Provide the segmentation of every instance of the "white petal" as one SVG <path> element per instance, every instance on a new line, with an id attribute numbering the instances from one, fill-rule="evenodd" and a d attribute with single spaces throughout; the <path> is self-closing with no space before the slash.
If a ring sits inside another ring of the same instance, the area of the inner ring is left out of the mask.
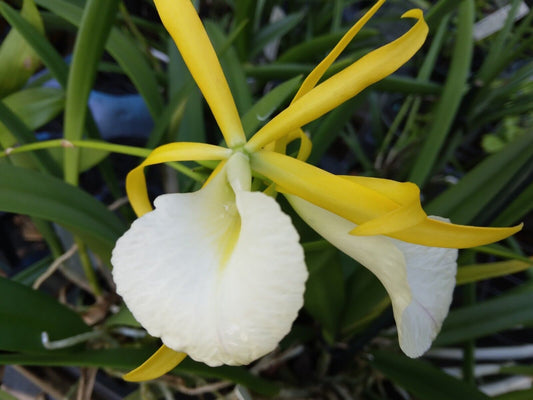
<path id="1" fill-rule="evenodd" d="M 246 364 L 273 350 L 289 330 L 303 303 L 303 295 L 307 273 L 298 235 L 288 216 L 283 213 L 275 200 L 261 193 L 240 191 L 235 195 L 226 180 L 226 174 L 223 170 L 204 188 L 194 193 L 162 195 L 155 200 L 155 210 L 138 219 L 117 243 L 112 256 L 114 278 L 119 292 L 136 318 L 151 335 L 158 337 L 170 348 L 187 353 L 192 358 L 213 366 L 224 364 Z"/>
<path id="2" fill-rule="evenodd" d="M 295 196 L 288 195 L 287 198 L 298 213 L 310 226 L 331 243 L 374 273 L 384 286 L 390 296 L 399 336 L 400 347 L 409 357 L 417 357 L 423 354 L 430 346 L 440 329 L 449 309 L 455 284 L 457 250 L 422 246 L 404 242 L 383 236 L 354 236 L 348 234 L 356 225 L 351 222 Z"/>

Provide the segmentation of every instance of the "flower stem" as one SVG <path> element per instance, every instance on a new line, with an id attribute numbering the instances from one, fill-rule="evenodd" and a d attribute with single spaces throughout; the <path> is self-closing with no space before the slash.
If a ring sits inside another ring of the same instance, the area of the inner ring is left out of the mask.
<path id="1" fill-rule="evenodd" d="M 12 154 L 22 153 L 50 148 L 65 147 L 71 147 L 86 148 L 105 151 L 139 157 L 145 158 L 151 153 L 152 149 L 110 143 L 102 141 L 82 140 L 77 140 L 69 141 L 62 139 L 51 140 L 36 142 L 6 149 L 0 153 L 0 158 L 6 157 Z M 195 172 L 181 163 L 173 162 L 168 164 L 185 175 L 196 181 L 201 182 L 205 180 L 204 176 Z"/>

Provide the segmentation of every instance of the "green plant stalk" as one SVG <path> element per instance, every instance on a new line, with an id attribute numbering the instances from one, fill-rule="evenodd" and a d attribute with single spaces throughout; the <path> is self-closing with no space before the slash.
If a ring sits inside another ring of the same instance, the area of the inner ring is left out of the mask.
<path id="1" fill-rule="evenodd" d="M 82 139 L 87 111 L 87 103 L 90 91 L 95 78 L 99 60 L 112 27 L 118 5 L 118 0 L 88 0 L 84 9 L 81 22 L 76 41 L 67 84 L 64 123 L 64 137 L 68 140 L 77 140 Z M 79 148 L 66 148 L 64 162 L 64 178 L 69 183 L 77 185 L 79 177 Z"/>
<path id="2" fill-rule="evenodd" d="M 363 167 L 365 171 L 374 171 L 374 166 L 372 162 L 365 153 L 358 139 L 355 131 L 351 124 L 346 124 L 347 133 L 343 132 L 342 131 L 341 136 L 346 144 L 354 154 Z"/>
<path id="3" fill-rule="evenodd" d="M 250 51 L 250 41 L 253 36 L 253 30 L 254 28 L 253 23 L 256 5 L 257 2 L 253 0 L 236 0 L 235 17 L 233 22 L 234 28 L 243 25 L 243 30 L 238 30 L 239 34 L 235 41 L 235 46 L 240 60 L 245 61 Z"/>
<path id="4" fill-rule="evenodd" d="M 138 147 L 114 144 L 105 142 L 84 140 L 67 141 L 63 139 L 53 139 L 55 140 L 42 141 L 7 149 L 0 152 L 0 159 L 15 154 L 34 151 L 48 148 L 67 147 L 88 148 L 92 149 L 108 151 L 110 152 L 145 158 L 150 154 L 152 150 Z M 178 162 L 173 162 L 168 164 L 185 175 L 199 182 L 205 182 L 204 176 L 193 171 L 193 170 Z"/>
<path id="5" fill-rule="evenodd" d="M 90 286 L 94 296 L 98 299 L 102 294 L 102 290 L 99 283 L 94 269 L 91 261 L 88 254 L 87 248 L 83 241 L 79 237 L 75 237 L 75 242 L 78 248 L 78 253 L 85 275 Z"/>
<path id="6" fill-rule="evenodd" d="M 407 115 L 410 109 L 414 99 L 413 96 L 408 96 L 403 103 L 386 133 L 384 138 L 381 144 L 376 160 L 382 160 L 384 156 L 383 152 L 384 153 L 387 149 L 400 125 Z"/>
<path id="7" fill-rule="evenodd" d="M 492 244 L 490 245 L 480 246 L 471 248 L 471 249 L 481 253 L 488 254 L 507 259 L 516 260 L 522 261 L 533 265 L 533 261 L 529 258 L 516 253 L 501 245 L 497 244 Z M 501 226 L 503 225 L 493 223 L 494 226 Z M 510 223 L 506 225 L 510 225 Z"/>
<path id="8" fill-rule="evenodd" d="M 16 137 L 18 143 L 23 144 L 31 143 L 35 141 L 35 137 L 33 133 L 20 118 L 7 107 L 1 99 L 0 101 L 0 122 L 4 124 L 7 129 Z M 51 157 L 47 154 L 41 154 L 37 153 L 31 155 L 35 164 L 41 171 L 45 171 L 50 174 L 58 173 L 56 165 Z"/>
<path id="9" fill-rule="evenodd" d="M 341 27 L 343 8 L 344 10 L 344 1 L 342 0 L 334 0 L 332 20 L 330 32 L 337 32 Z"/>
<path id="10" fill-rule="evenodd" d="M 456 117 L 466 87 L 472 59 L 473 49 L 472 33 L 475 13 L 473 0 L 466 0 L 461 3 L 458 12 L 458 29 L 449 72 L 441 98 L 434 111 L 434 116 L 425 141 L 408 179 L 421 187 L 430 176 L 440 151 Z"/>

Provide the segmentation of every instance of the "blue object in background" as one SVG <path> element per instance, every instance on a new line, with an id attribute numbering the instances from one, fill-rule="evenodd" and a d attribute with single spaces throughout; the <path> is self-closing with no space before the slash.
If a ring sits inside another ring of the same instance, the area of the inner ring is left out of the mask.
<path id="1" fill-rule="evenodd" d="M 137 138 L 146 139 L 153 127 L 153 121 L 146 105 L 141 96 L 137 94 L 130 94 L 118 95 L 105 93 L 97 91 L 92 91 L 89 97 L 89 107 L 104 140 L 114 140 L 122 138 Z"/>
<path id="2" fill-rule="evenodd" d="M 153 127 L 153 120 L 150 114 L 143 98 L 138 94 L 113 94 L 95 90 L 91 90 L 88 102 L 88 106 L 98 127 L 103 139 L 108 140 L 114 140 L 128 138 L 147 139 Z M 59 83 L 53 79 L 44 83 L 43 86 L 56 88 L 60 88 Z M 46 69 L 31 77 L 30 82 L 46 73 Z M 71 57 L 68 56 L 64 59 L 69 64 Z M 63 136 L 61 132 L 59 136 Z"/>

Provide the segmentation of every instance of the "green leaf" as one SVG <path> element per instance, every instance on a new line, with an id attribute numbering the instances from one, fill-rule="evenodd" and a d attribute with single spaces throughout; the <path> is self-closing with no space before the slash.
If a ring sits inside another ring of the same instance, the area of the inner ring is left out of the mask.
<path id="1" fill-rule="evenodd" d="M 360 331 L 381 314 L 384 310 L 390 306 L 390 300 L 383 286 L 375 276 L 368 270 L 361 266 L 357 266 L 357 268 L 346 282 L 346 299 L 343 311 L 341 330 L 342 337 L 349 337 Z"/>
<path id="2" fill-rule="evenodd" d="M 24 214 L 55 222 L 70 230 L 86 240 L 93 250 L 101 252 L 105 259 L 109 257 L 110 252 L 119 236 L 125 231 L 125 227 L 121 221 L 103 205 L 85 192 L 54 177 L 37 172 L 9 165 L 0 165 L 0 210 L 8 212 Z"/>
<path id="3" fill-rule="evenodd" d="M 470 70 L 473 50 L 472 32 L 475 14 L 473 1 L 468 0 L 461 3 L 458 12 L 458 24 L 452 58 L 442 95 L 438 102 L 431 118 L 430 126 L 426 128 L 426 138 L 413 167 L 409 180 L 421 187 L 431 175 L 441 149 L 456 117 L 467 86 L 467 81 Z"/>
<path id="4" fill-rule="evenodd" d="M 251 109 L 242 117 L 242 124 L 247 137 L 249 137 L 258 130 L 260 126 L 266 122 L 269 118 L 284 102 L 288 101 L 289 97 L 295 93 L 301 81 L 301 77 L 296 77 L 277 86 L 265 95 L 253 105 Z"/>
<path id="5" fill-rule="evenodd" d="M 321 246 L 315 249 L 307 247 L 305 253 L 306 263 L 309 271 L 309 275 L 304 296 L 304 307 L 322 327 L 327 340 L 333 341 L 338 331 L 342 309 L 344 302 L 344 278 L 342 268 L 340 263 L 338 250 L 332 246 L 328 244 L 327 247 Z"/>
<path id="6" fill-rule="evenodd" d="M 65 94 L 62 89 L 43 87 L 23 89 L 8 96 L 3 99 L 5 105 L 13 111 L 30 129 L 34 130 L 49 122 L 54 118 L 62 111 L 64 106 Z M 0 130 L 6 129 L 1 125 Z"/>
<path id="7" fill-rule="evenodd" d="M 364 92 L 340 105 L 315 123 L 309 125 L 309 130 L 311 134 L 313 145 L 312 151 L 310 156 L 308 162 L 312 164 L 317 164 L 329 148 L 342 133 L 345 126 L 353 117 L 354 110 L 356 110 L 366 101 L 368 91 Z"/>
<path id="8" fill-rule="evenodd" d="M 425 19 L 429 26 L 432 31 L 437 28 L 440 23 L 447 15 L 458 7 L 461 2 L 466 0 L 439 0 L 430 8 L 426 14 Z"/>
<path id="9" fill-rule="evenodd" d="M 533 397 L 533 389 L 527 389 L 525 390 L 515 391 L 492 397 L 493 400 L 531 400 Z"/>
<path id="10" fill-rule="evenodd" d="M 245 24 L 243 29 L 236 39 L 235 44 L 241 60 L 245 60 L 249 53 L 249 43 L 253 34 L 254 22 L 254 16 L 257 2 L 254 0 L 237 0 L 234 9 L 234 26 L 240 26 L 241 24 Z"/>
<path id="11" fill-rule="evenodd" d="M 521 192 L 507 207 L 507 208 L 496 217 L 493 222 L 493 226 L 507 226 L 518 222 L 532 211 L 533 211 L 533 182 Z"/>
<path id="12" fill-rule="evenodd" d="M 26 144 L 35 142 L 35 137 L 33 131 L 26 126 L 26 125 L 15 113 L 5 106 L 3 101 L 0 99 L 0 121 L 3 125 L 5 127 L 3 133 L 2 140 L 6 140 L 5 144 L 11 142 L 12 138 L 9 134 L 14 136 L 19 144 Z M 37 152 L 29 153 L 27 158 L 31 158 L 30 163 L 38 168 L 51 174 L 58 174 L 59 170 L 58 167 L 47 153 Z M 19 161 L 24 159 L 19 158 Z"/>
<path id="13" fill-rule="evenodd" d="M 317 56 L 321 55 L 331 50 L 344 35 L 347 31 L 345 30 L 341 32 L 336 32 L 314 37 L 307 41 L 298 44 L 290 48 L 278 57 L 277 61 L 282 63 L 305 62 L 311 62 L 315 60 Z M 362 29 L 356 36 L 350 44 L 356 44 L 360 41 L 367 40 L 372 37 L 378 35 L 378 31 L 374 29 Z"/>
<path id="14" fill-rule="evenodd" d="M 61 89 L 47 88 L 37 88 L 25 89 L 14 93 L 8 96 L 3 99 L 5 106 L 17 117 L 19 122 L 12 120 L 16 125 L 11 124 L 9 128 L 0 122 L 0 145 L 4 148 L 12 147 L 19 143 L 27 143 L 35 141 L 35 137 L 30 130 L 34 130 L 50 121 L 60 113 L 64 106 L 64 93 Z M 12 156 L 11 160 L 14 164 L 30 168 L 35 168 L 40 165 L 45 165 L 48 171 L 58 171 L 57 162 L 52 165 L 50 155 L 46 156 L 42 156 L 37 154 L 21 154 Z M 35 163 L 36 158 L 41 159 Z M 21 129 L 23 124 L 25 128 Z"/>
<path id="15" fill-rule="evenodd" d="M 124 326 L 141 327 L 141 326 L 134 317 L 130 310 L 124 305 L 123 305 L 118 312 L 112 315 L 106 320 L 105 325 L 109 327 L 112 326 Z"/>
<path id="16" fill-rule="evenodd" d="M 22 87 L 39 66 L 39 58 L 31 47 L 26 42 L 17 30 L 11 30 L 3 41 L 0 50 L 0 98 Z M 44 30 L 43 24 L 38 10 L 33 0 L 24 0 L 22 6 L 20 15 L 33 25 L 41 34 Z"/>
<path id="17" fill-rule="evenodd" d="M 61 56 L 44 36 L 42 31 L 36 28 L 28 22 L 15 11 L 5 3 L 0 3 L 0 12 L 13 28 L 17 30 L 20 34 L 39 56 L 42 61 L 56 80 L 64 87 L 66 86 L 68 72 L 68 68 Z"/>
<path id="18" fill-rule="evenodd" d="M 425 208 L 429 214 L 447 216 L 455 223 L 470 223 L 472 219 L 482 211 L 484 207 L 494 200 L 496 196 L 505 195 L 504 188 L 511 182 L 516 174 L 520 174 L 522 168 L 533 159 L 533 155 L 523 150 L 533 147 L 533 132 L 525 134 L 506 146 L 503 150 L 485 159 L 460 180 L 459 183 L 449 189 L 430 203 Z"/>
<path id="19" fill-rule="evenodd" d="M 444 346 L 453 344 L 499 332 L 506 329 L 510 329 L 523 324 L 533 322 L 533 309 L 531 305 L 533 301 L 533 293 L 529 290 L 521 293 L 503 296 L 476 304 L 451 311 L 444 323 L 441 331 L 434 343 L 434 346 Z"/>
<path id="20" fill-rule="evenodd" d="M 48 352 L 41 343 L 41 333 L 44 331 L 48 333 L 51 340 L 57 340 L 89 331 L 90 329 L 83 321 L 80 316 L 69 308 L 59 303 L 53 298 L 41 292 L 7 279 L 0 277 L 0 317 L 0 349 L 8 351 L 19 351 L 28 353 L 35 352 Z"/>
<path id="21" fill-rule="evenodd" d="M 27 267 L 26 267 L 20 272 L 11 278 L 11 280 L 22 284 L 26 286 L 31 286 L 38 277 L 42 275 L 53 261 L 53 259 L 51 256 L 47 256 Z"/>
<path id="22" fill-rule="evenodd" d="M 472 386 L 463 381 L 457 379 L 434 367 L 430 364 L 421 360 L 410 359 L 405 356 L 382 351 L 378 351 L 373 353 L 371 361 L 371 365 L 382 373 L 398 385 L 422 400 L 448 400 L 452 399 L 485 400 L 489 400 L 490 398 Z"/>
<path id="23" fill-rule="evenodd" d="M 51 352 L 44 354 L 0 354 L 0 364 L 14 364 L 44 366 L 68 366 L 113 368 L 125 371 L 130 370 L 138 366 L 156 351 L 156 346 L 146 346 L 139 348 L 119 348 L 100 350 L 90 350 L 67 353 Z M 202 377 L 229 380 L 241 384 L 262 395 L 273 396 L 277 394 L 279 390 L 278 386 L 266 380 L 251 374 L 245 368 L 226 366 L 213 368 L 201 363 L 195 362 L 187 358 L 172 372 L 179 374 L 191 374 Z"/>
<path id="24" fill-rule="evenodd" d="M 302 20 L 305 15 L 304 11 L 296 13 L 292 13 L 277 21 L 269 24 L 258 32 L 253 39 L 252 51 L 250 53 L 250 57 L 253 57 L 263 50 L 266 45 L 272 41 L 280 38 L 298 25 Z"/>
<path id="25" fill-rule="evenodd" d="M 458 268 L 456 279 L 457 285 L 460 285 L 497 277 L 519 272 L 533 267 L 533 260 L 528 263 L 517 260 L 508 260 L 510 261 L 505 261 L 472 265 L 465 266 Z"/>

